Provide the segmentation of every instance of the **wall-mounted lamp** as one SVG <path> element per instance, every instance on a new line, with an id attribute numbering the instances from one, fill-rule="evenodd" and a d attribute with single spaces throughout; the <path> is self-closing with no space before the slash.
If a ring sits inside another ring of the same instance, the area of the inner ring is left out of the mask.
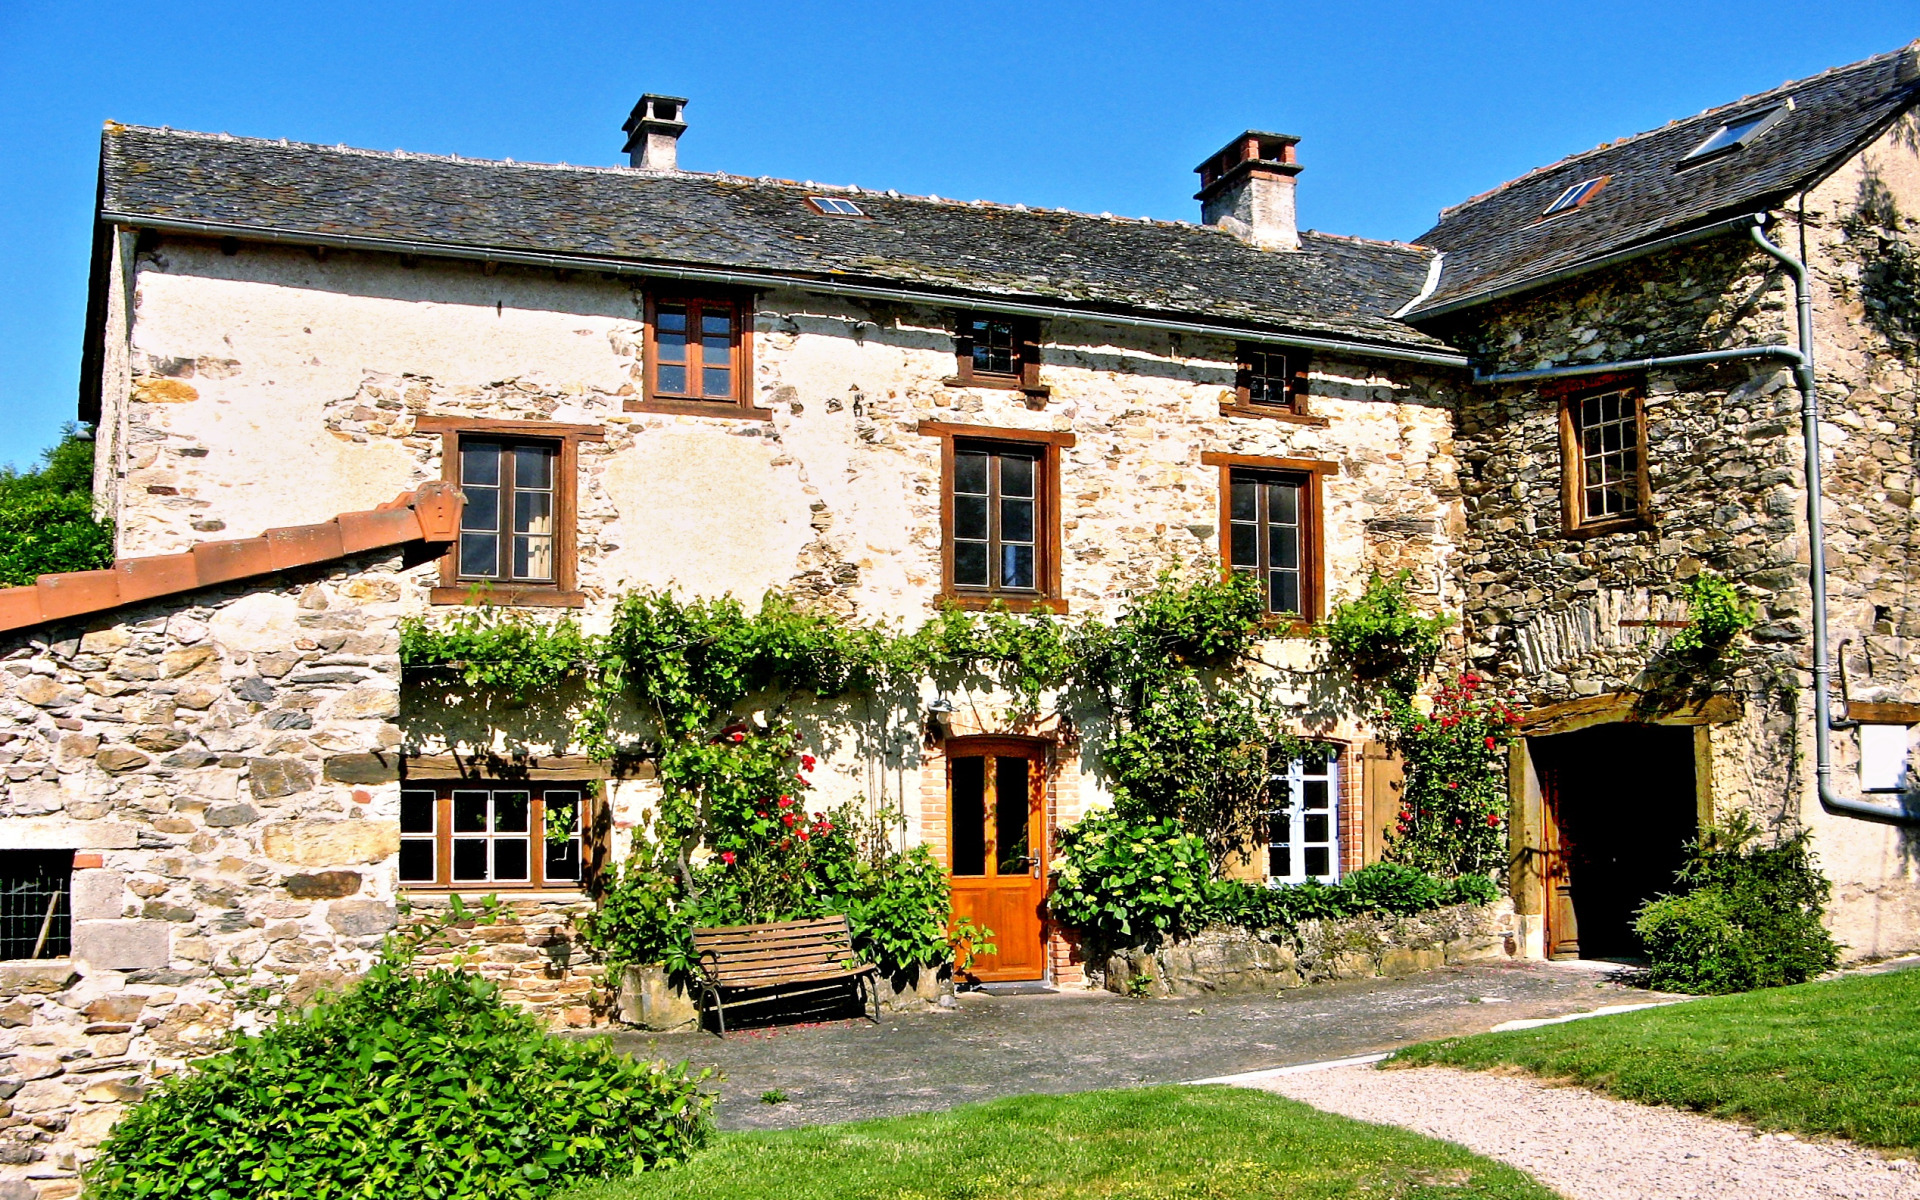
<path id="1" fill-rule="evenodd" d="M 930 745 L 946 737 L 947 733 L 945 718 L 955 711 L 952 701 L 943 695 L 939 695 L 927 704 L 927 732 Z"/>

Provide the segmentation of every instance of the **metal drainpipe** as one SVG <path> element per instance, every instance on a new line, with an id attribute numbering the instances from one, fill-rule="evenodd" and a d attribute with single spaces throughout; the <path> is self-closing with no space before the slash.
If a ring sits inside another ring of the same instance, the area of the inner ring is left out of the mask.
<path id="1" fill-rule="evenodd" d="M 1792 279 L 1796 296 L 1798 349 L 1780 345 L 1765 345 L 1566 367 L 1489 374 L 1474 370 L 1475 384 L 1514 383 L 1757 358 L 1777 358 L 1792 364 L 1801 401 L 1809 527 L 1809 574 L 1813 611 L 1813 664 L 1816 730 L 1816 781 L 1820 804 L 1829 813 L 1903 827 L 1920 827 L 1920 811 L 1907 805 L 1915 793 L 1905 793 L 1901 804 L 1880 804 L 1839 795 L 1833 790 L 1830 732 L 1835 727 L 1852 727 L 1852 722 L 1836 722 L 1831 715 L 1821 469 L 1818 432 L 1819 412 L 1812 351 L 1812 301 L 1804 264 L 1764 237 L 1765 214 L 1750 216 L 1749 235 L 1758 247 L 1781 263 Z"/>

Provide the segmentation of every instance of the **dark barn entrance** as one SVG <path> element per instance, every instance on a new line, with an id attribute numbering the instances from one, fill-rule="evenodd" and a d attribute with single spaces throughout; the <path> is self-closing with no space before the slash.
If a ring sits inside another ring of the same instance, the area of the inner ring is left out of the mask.
<path id="1" fill-rule="evenodd" d="M 1545 805 L 1546 946 L 1549 957 L 1638 958 L 1644 949 L 1632 928 L 1636 910 L 1646 901 L 1673 888 L 1675 874 L 1684 860 L 1684 844 L 1695 836 L 1698 826 L 1693 728 L 1615 722 L 1573 732 L 1529 739 Z"/>

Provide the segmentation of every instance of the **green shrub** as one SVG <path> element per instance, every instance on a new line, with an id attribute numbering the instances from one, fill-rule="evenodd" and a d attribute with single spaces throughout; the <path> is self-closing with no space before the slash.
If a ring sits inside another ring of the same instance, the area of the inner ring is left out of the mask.
<path id="1" fill-rule="evenodd" d="M 110 524 L 94 520 L 91 490 L 94 443 L 78 439 L 69 425 L 59 443 L 44 452 L 40 468 L 22 474 L 0 467 L 0 586 L 29 586 L 41 574 L 106 568 L 113 562 L 113 532 Z"/>
<path id="2" fill-rule="evenodd" d="M 1490 876 L 1482 874 L 1466 874 L 1449 881 L 1452 893 L 1448 903 L 1461 904 L 1487 905 L 1494 903 L 1501 894 L 1500 886 Z"/>
<path id="3" fill-rule="evenodd" d="M 1684 586 L 1689 612 L 1688 622 L 1671 640 L 1670 649 L 1677 654 L 1697 660 L 1716 660 L 1738 636 L 1754 625 L 1756 618 L 1753 606 L 1744 600 L 1730 582 L 1710 571 L 1701 571 Z"/>
<path id="4" fill-rule="evenodd" d="M 1767 845 L 1747 816 L 1738 813 L 1726 826 L 1708 829 L 1690 848 L 1688 861 L 1679 874 L 1680 893 L 1657 898 L 1643 907 L 1635 925 L 1648 953 L 1651 985 L 1657 989 L 1697 994 L 1717 994 L 1804 982 L 1836 966 L 1839 948 L 1820 920 L 1832 888 L 1815 864 L 1805 830 Z"/>
<path id="5" fill-rule="evenodd" d="M 1346 876 L 1340 883 L 1348 895 L 1351 911 L 1410 915 L 1440 907 L 1453 902 L 1453 890 L 1448 883 L 1420 869 L 1392 862 L 1380 862 L 1362 868 Z"/>
<path id="6" fill-rule="evenodd" d="M 418 977 L 384 963 L 346 993 L 282 1019 L 259 1036 L 242 1036 L 225 1052 L 165 1081 L 116 1125 L 91 1172 L 88 1195 L 96 1200 L 326 1200 L 333 1197 L 378 1197 L 383 1200 L 543 1197 L 587 1181 L 683 1161 L 706 1140 L 711 1099 L 685 1067 L 638 1063 L 598 1042 L 571 1041 L 546 1032 L 533 1017 L 502 1002 L 496 986 L 474 975 L 440 969 Z"/>
<path id="7" fill-rule="evenodd" d="M 1361 680 L 1384 680 L 1409 693 L 1421 675 L 1431 668 L 1441 648 L 1441 635 L 1453 622 L 1447 615 L 1422 616 L 1405 591 L 1412 572 L 1402 570 L 1388 577 L 1373 573 L 1360 596 L 1336 605 L 1318 632 L 1327 639 L 1334 656 Z"/>
<path id="8" fill-rule="evenodd" d="M 1207 909 L 1208 858 L 1205 843 L 1173 820 L 1135 823 L 1112 808 L 1095 810 L 1059 834 L 1049 902 L 1051 915 L 1108 946 L 1154 945 L 1164 937 L 1182 935 L 1202 925 Z"/>

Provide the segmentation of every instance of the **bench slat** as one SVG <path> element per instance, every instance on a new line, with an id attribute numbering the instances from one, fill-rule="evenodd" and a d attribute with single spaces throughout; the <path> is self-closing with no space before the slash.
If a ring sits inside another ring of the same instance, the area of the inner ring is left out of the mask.
<path id="1" fill-rule="evenodd" d="M 695 929 L 694 938 L 700 969 L 715 986 L 731 988 L 777 987 L 790 984 L 853 979 L 873 972 L 873 968 L 859 962 L 852 945 L 849 922 L 843 915 L 809 920 Z"/>

